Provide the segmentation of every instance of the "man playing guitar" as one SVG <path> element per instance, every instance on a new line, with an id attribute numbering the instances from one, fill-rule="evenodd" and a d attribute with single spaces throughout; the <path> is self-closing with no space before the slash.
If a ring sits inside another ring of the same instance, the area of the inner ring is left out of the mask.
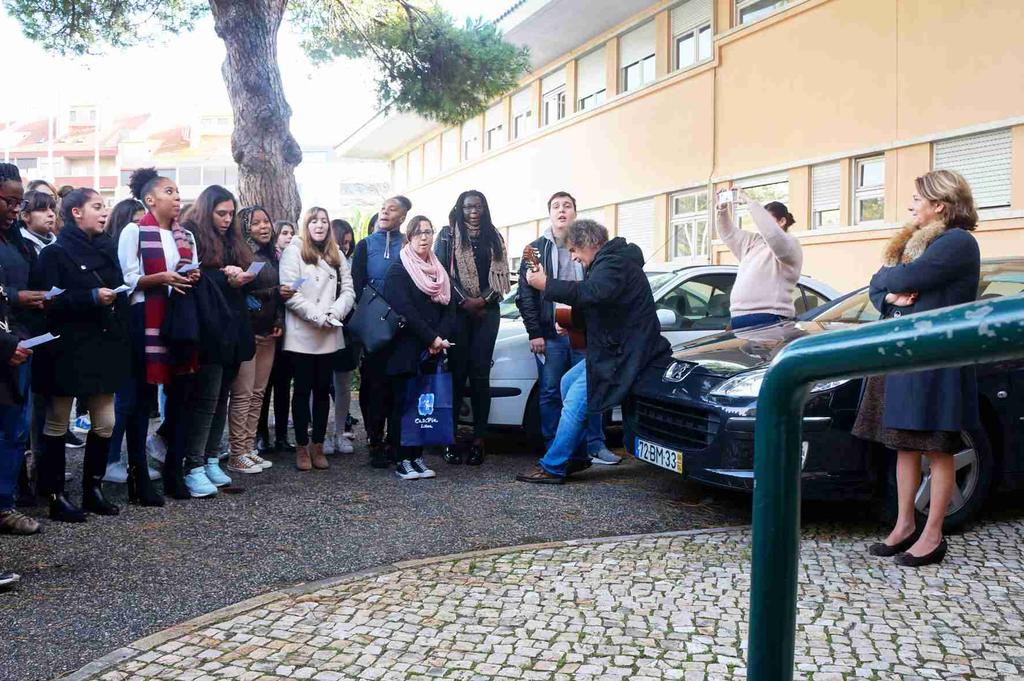
<path id="1" fill-rule="evenodd" d="M 591 220 L 576 220 L 568 228 L 566 244 L 573 259 L 587 269 L 584 281 L 565 281 L 549 277 L 543 266 L 525 271 L 525 279 L 529 286 L 543 294 L 542 300 L 572 306 L 576 317 L 585 320 L 587 347 L 586 361 L 574 365 L 561 381 L 563 405 L 555 435 L 544 456 L 533 471 L 517 476 L 517 480 L 530 483 L 561 484 L 569 473 L 573 454 L 582 441 L 588 416 L 599 415 L 624 401 L 637 377 L 650 365 L 668 365 L 671 356 L 669 343 L 662 335 L 651 290 L 643 270 L 644 258 L 640 248 L 620 237 L 610 240 L 605 227 Z"/>

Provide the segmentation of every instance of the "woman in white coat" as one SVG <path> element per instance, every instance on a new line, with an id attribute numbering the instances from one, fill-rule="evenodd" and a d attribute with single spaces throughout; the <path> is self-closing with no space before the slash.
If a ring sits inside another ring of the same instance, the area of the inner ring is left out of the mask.
<path id="1" fill-rule="evenodd" d="M 306 212 L 300 233 L 294 237 L 282 255 L 280 266 L 280 282 L 296 291 L 286 303 L 284 351 L 289 353 L 294 371 L 294 387 L 292 410 L 296 441 L 296 466 L 299 470 L 326 469 L 329 465 L 323 451 L 330 405 L 330 386 L 333 373 L 333 354 L 344 347 L 342 321 L 354 307 L 355 297 L 349 265 L 341 254 L 331 229 L 327 210 L 313 206 Z M 308 431 L 312 419 L 312 434 Z"/>

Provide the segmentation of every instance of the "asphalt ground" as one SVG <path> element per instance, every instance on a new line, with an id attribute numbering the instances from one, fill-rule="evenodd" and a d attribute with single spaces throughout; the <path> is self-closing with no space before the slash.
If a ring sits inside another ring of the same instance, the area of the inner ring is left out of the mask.
<path id="1" fill-rule="evenodd" d="M 710 490 L 629 458 L 617 467 L 594 466 L 563 486 L 540 486 L 514 482 L 514 475 L 531 467 L 536 459 L 526 442 L 512 434 L 495 437 L 492 451 L 482 467 L 448 466 L 438 457 L 427 457 L 439 476 L 434 480 L 404 481 L 368 466 L 365 446 L 358 440 L 355 455 L 330 456 L 330 470 L 299 473 L 287 454 L 273 455 L 274 468 L 255 476 L 234 475 L 237 493 L 222 493 L 212 500 L 172 501 L 161 509 L 123 506 L 120 517 L 90 517 L 88 523 L 76 525 L 46 521 L 44 534 L 28 537 L 0 536 L 0 566 L 22 574 L 22 584 L 0 597 L 0 679 L 11 681 L 54 678 L 139 638 L 210 611 L 282 587 L 403 560 L 534 542 L 738 525 L 749 523 L 749 497 Z M 69 469 L 81 476 L 81 450 L 69 450 Z M 116 503 L 127 503 L 124 486 L 106 485 Z M 66 486 L 74 500 L 79 499 L 79 477 Z M 47 512 L 40 508 L 23 509 L 42 520 Z"/>

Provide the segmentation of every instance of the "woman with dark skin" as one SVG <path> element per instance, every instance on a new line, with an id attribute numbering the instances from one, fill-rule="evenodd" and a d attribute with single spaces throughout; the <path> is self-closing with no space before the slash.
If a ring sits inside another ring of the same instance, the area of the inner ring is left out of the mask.
<path id="1" fill-rule="evenodd" d="M 490 368 L 500 320 L 498 303 L 510 291 L 510 278 L 504 241 L 492 222 L 486 198 L 481 192 L 473 190 L 460 195 L 450 214 L 450 227 L 442 231 L 434 250 L 443 266 L 448 270 L 452 285 L 452 296 L 457 305 L 454 347 L 450 355 L 455 405 L 461 405 L 467 377 L 469 379 L 474 422 L 474 437 L 464 463 L 480 466 L 484 457 L 484 442 L 490 410 Z M 453 445 L 447 449 L 443 458 L 450 464 L 459 464 L 464 461 Z"/>

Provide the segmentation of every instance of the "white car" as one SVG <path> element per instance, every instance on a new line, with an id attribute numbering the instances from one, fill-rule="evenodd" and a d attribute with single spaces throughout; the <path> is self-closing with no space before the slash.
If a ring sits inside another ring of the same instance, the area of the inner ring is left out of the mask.
<path id="1" fill-rule="evenodd" d="M 674 346 L 725 330 L 729 320 L 729 296 L 737 271 L 737 266 L 719 265 L 703 265 L 682 267 L 666 265 L 647 270 L 648 279 L 653 291 L 663 334 Z M 491 399 L 490 426 L 524 428 L 532 435 L 539 435 L 539 416 L 538 379 L 536 360 L 530 349 L 528 336 L 515 303 L 516 291 L 515 287 L 500 304 L 501 320 L 491 368 Z M 794 296 L 797 316 L 838 296 L 839 292 L 826 284 L 806 276 L 801 278 Z M 467 395 L 460 413 L 460 422 L 471 423 L 471 408 Z M 614 422 L 622 421 L 616 409 L 611 417 Z"/>

